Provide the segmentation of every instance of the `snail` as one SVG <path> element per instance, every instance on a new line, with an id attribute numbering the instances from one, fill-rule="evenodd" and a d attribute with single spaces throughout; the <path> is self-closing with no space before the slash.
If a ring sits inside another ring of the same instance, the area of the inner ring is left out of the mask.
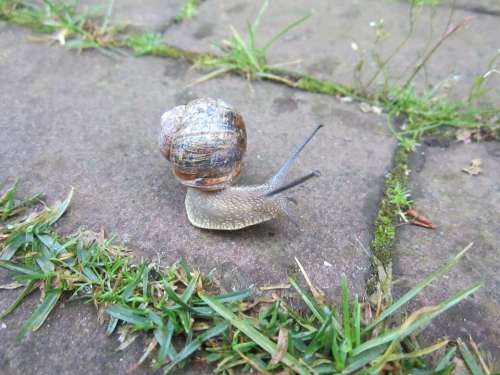
<path id="1" fill-rule="evenodd" d="M 287 214 L 287 206 L 292 199 L 284 197 L 281 193 L 310 179 L 321 174 L 315 171 L 287 184 L 282 184 L 287 171 L 305 146 L 322 126 L 317 126 L 312 132 L 290 155 L 274 175 L 262 185 L 246 186 L 232 185 L 240 175 L 242 159 L 246 150 L 246 131 L 244 122 L 240 113 L 220 99 L 200 98 L 183 105 L 179 105 L 164 113 L 161 118 L 161 128 L 159 140 L 161 153 L 170 161 L 175 178 L 187 187 L 185 205 L 188 218 L 191 224 L 198 228 L 217 230 L 236 230 L 270 220 Z"/>

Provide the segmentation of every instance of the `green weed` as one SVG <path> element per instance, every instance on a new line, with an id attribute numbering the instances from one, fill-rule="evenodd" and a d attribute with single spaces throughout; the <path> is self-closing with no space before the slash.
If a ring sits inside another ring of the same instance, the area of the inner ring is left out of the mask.
<path id="1" fill-rule="evenodd" d="M 0 197 L 0 219 L 4 221 L 11 217 L 19 214 L 25 210 L 30 206 L 39 201 L 43 196 L 43 194 L 39 193 L 32 196 L 24 199 L 20 201 L 16 201 L 15 197 L 17 190 L 17 182 Z"/>
<path id="2" fill-rule="evenodd" d="M 462 101 L 455 100 L 451 100 L 444 96 L 438 94 L 439 86 L 420 94 L 411 86 L 405 88 L 397 86 L 391 86 L 386 97 L 382 99 L 382 105 L 388 110 L 388 122 L 393 132 L 398 138 L 407 137 L 418 139 L 437 130 L 449 128 L 464 128 L 477 130 L 481 128 L 493 128 L 498 125 L 492 124 L 490 121 L 500 114 L 500 108 L 479 108 Z M 391 127 L 392 121 L 394 116 L 404 116 L 406 121 L 402 128 L 397 131 Z"/>
<path id="3" fill-rule="evenodd" d="M 120 44 L 116 36 L 125 30 L 126 25 L 109 25 L 109 19 L 111 15 L 113 2 L 109 3 L 107 13 L 101 20 L 97 15 L 100 9 L 96 7 L 81 11 L 77 9 L 78 1 L 71 2 L 59 0 L 45 0 L 40 4 L 17 0 L 0 0 L 0 19 L 5 19 L 16 24 L 29 27 L 37 31 L 54 34 L 52 36 L 41 41 L 57 42 L 67 48 L 80 50 L 89 49 L 96 49 L 110 57 L 123 53 L 117 48 Z"/>
<path id="4" fill-rule="evenodd" d="M 176 15 L 175 20 L 177 22 L 182 22 L 186 20 L 188 20 L 196 16 L 200 2 L 200 0 L 185 0 L 178 14 Z"/>
<path id="5" fill-rule="evenodd" d="M 0 314 L 0 320 L 14 311 L 28 295 L 38 289 L 44 292 L 41 302 L 20 328 L 19 338 L 40 328 L 61 298 L 91 302 L 98 308 L 98 316 L 108 315 L 106 333 L 111 336 L 120 325 L 121 339 L 130 338 L 140 332 L 148 333 L 147 347 L 135 366 L 141 365 L 150 357 L 152 366 L 168 373 L 181 366 L 196 352 L 204 351 L 206 362 L 216 364 L 215 373 L 231 374 L 235 369 L 273 373 L 327 374 L 378 373 L 387 366 L 400 369 L 404 372 L 449 373 L 454 367 L 455 348 L 448 351 L 436 368 L 421 361 L 424 356 L 450 344 L 447 339 L 425 348 L 412 347 L 412 334 L 425 326 L 433 319 L 476 291 L 478 284 L 461 291 L 435 306 L 422 308 L 400 321 L 399 312 L 412 298 L 453 267 L 471 246 L 466 248 L 444 266 L 424 279 L 392 305 L 373 305 L 350 295 L 346 277 L 341 278 L 341 300 L 338 306 L 327 303 L 318 289 L 310 284 L 311 293 L 302 288 L 294 278 L 288 280 L 308 309 L 308 313 L 298 313 L 279 296 L 251 298 L 252 290 L 248 289 L 218 295 L 216 284 L 209 278 L 192 269 L 182 260 L 168 267 L 160 267 L 144 259 L 134 263 L 126 249 L 115 245 L 102 234 L 83 232 L 65 237 L 59 235 L 50 227 L 67 211 L 71 195 L 65 200 L 0 229 L 0 267 L 11 271 L 22 289 L 17 299 Z M 466 364 L 472 369 L 477 363 L 476 356 L 459 343 Z M 2 210 L 9 200 L 2 200 Z"/>
<path id="6" fill-rule="evenodd" d="M 261 47 L 257 46 L 255 36 L 256 31 L 260 23 L 262 17 L 268 6 L 268 1 L 265 1 L 253 23 L 248 25 L 247 33 L 247 37 L 243 38 L 237 30 L 231 27 L 232 34 L 231 38 L 216 46 L 220 51 L 222 56 L 215 58 L 211 63 L 217 69 L 199 79 L 196 83 L 211 79 L 227 73 L 234 72 L 241 74 L 249 79 L 254 78 L 261 78 L 283 82 L 289 85 L 294 86 L 293 82 L 289 81 L 284 77 L 274 73 L 274 69 L 278 68 L 284 64 L 268 65 L 267 60 L 266 53 L 269 48 L 291 30 L 305 21 L 309 16 L 302 17 L 291 23 L 269 40 Z"/>

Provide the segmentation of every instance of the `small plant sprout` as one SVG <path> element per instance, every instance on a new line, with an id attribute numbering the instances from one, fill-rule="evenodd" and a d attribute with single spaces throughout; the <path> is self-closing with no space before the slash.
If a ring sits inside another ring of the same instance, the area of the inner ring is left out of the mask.
<path id="1" fill-rule="evenodd" d="M 175 21 L 179 23 L 192 18 L 196 16 L 200 2 L 200 0 L 184 0 L 182 7 L 179 12 L 175 17 Z"/>
<path id="2" fill-rule="evenodd" d="M 404 213 L 407 209 L 409 209 L 411 205 L 410 194 L 407 188 L 403 187 L 401 183 L 397 181 L 389 192 L 390 203 L 396 206 L 399 215 L 404 222 L 407 222 L 407 219 Z"/>
<path id="3" fill-rule="evenodd" d="M 407 152 L 413 152 L 419 145 L 419 143 L 414 139 L 410 137 L 400 136 L 397 137 L 399 145 Z"/>

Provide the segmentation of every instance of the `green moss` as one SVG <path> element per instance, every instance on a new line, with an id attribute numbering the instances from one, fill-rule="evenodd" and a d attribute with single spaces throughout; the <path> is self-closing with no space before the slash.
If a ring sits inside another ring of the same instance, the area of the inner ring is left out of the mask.
<path id="1" fill-rule="evenodd" d="M 338 84 L 331 82 L 318 79 L 310 76 L 304 75 L 296 82 L 295 87 L 299 88 L 306 91 L 325 94 L 330 95 L 337 95 L 339 94 L 344 95 L 348 95 L 352 94 L 353 90 L 351 88 Z"/>
<path id="2" fill-rule="evenodd" d="M 394 165 L 386 180 L 384 188 L 384 195 L 381 201 L 374 226 L 374 233 L 371 245 L 372 254 L 377 257 L 384 266 L 388 265 L 391 261 L 392 257 L 392 250 L 396 234 L 396 225 L 399 215 L 399 208 L 394 202 L 392 195 L 395 190 L 408 188 L 407 164 L 409 152 L 399 145 L 394 158 Z"/>

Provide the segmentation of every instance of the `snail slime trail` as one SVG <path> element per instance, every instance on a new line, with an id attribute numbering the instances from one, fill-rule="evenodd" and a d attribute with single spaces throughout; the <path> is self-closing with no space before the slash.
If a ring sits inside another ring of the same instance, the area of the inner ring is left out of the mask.
<path id="1" fill-rule="evenodd" d="M 312 178 L 320 176 L 320 171 L 314 171 L 289 183 L 283 184 L 287 172 L 301 152 L 323 125 L 318 125 L 290 155 L 274 175 L 262 185 L 242 186 L 233 185 L 240 175 L 242 159 L 246 151 L 246 133 L 245 124 L 240 113 L 220 99 L 200 98 L 183 105 L 177 106 L 162 115 L 159 141 L 162 154 L 170 161 L 174 177 L 188 188 L 185 200 L 186 211 L 190 223 L 196 227 L 215 230 L 236 230 L 267 221 L 285 215 L 289 199 L 280 194 Z"/>

